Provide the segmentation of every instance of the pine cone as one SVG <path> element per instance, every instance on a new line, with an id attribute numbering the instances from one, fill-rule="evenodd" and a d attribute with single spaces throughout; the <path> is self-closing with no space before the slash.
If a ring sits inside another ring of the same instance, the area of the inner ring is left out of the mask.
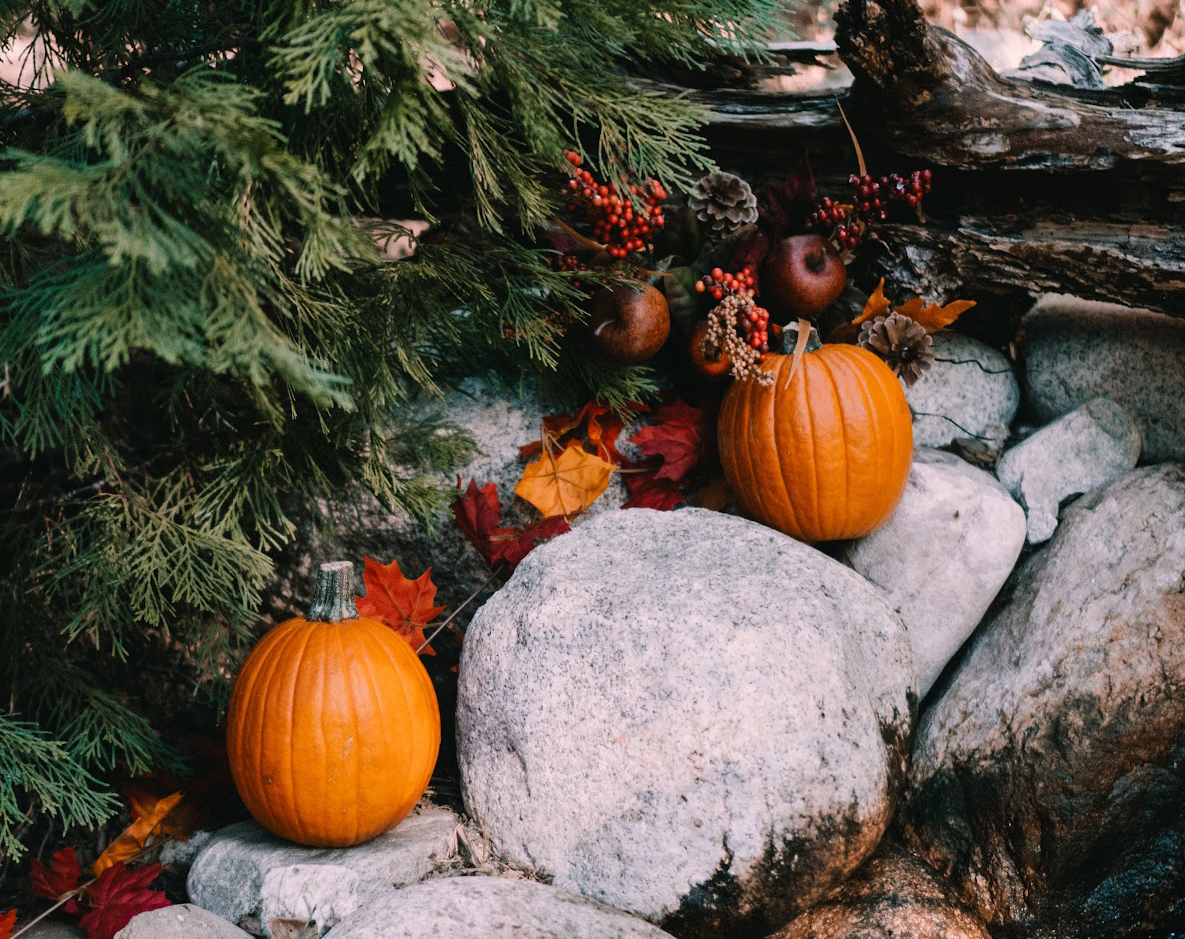
<path id="1" fill-rule="evenodd" d="M 728 235 L 743 225 L 756 221 L 758 214 L 756 196 L 747 182 L 735 175 L 722 172 L 715 172 L 703 177 L 692 186 L 688 196 L 688 203 L 700 221 L 709 223 L 711 233 L 716 236 Z"/>
<path id="2" fill-rule="evenodd" d="M 932 348 L 932 338 L 923 327 L 912 319 L 894 311 L 888 317 L 878 316 L 862 325 L 857 344 L 880 356 L 908 386 L 912 386 L 932 365 L 935 357 Z"/>

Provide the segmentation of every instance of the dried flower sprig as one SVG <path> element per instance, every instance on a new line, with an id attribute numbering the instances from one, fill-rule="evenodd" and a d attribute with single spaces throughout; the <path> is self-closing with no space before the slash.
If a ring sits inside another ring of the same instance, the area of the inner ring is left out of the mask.
<path id="1" fill-rule="evenodd" d="M 707 358 L 715 360 L 721 355 L 728 355 L 730 375 L 736 380 L 754 380 L 761 384 L 773 384 L 774 373 L 762 371 L 760 366 L 766 355 L 743 339 L 738 327 L 741 317 L 745 316 L 753 305 L 752 297 L 732 294 L 727 296 L 708 313 L 708 327 L 702 342 L 702 349 Z"/>

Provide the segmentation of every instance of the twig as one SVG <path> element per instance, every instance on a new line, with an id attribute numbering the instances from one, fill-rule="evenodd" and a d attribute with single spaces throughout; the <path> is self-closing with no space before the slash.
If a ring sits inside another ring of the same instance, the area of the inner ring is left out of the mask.
<path id="1" fill-rule="evenodd" d="M 423 643 L 416 651 L 417 656 L 458 614 L 489 586 L 498 575 L 500 568 L 496 568 L 484 582 L 465 600 L 438 626 L 426 637 Z"/>

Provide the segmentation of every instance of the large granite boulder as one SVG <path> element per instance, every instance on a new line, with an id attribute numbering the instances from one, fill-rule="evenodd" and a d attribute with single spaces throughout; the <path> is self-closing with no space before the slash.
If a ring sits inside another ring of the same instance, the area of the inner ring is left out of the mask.
<path id="1" fill-rule="evenodd" d="M 479 876 L 441 878 L 397 890 L 384 892 L 332 930 L 327 939 L 669 939 L 669 935 L 650 923 L 569 892 L 529 880 Z"/>
<path id="2" fill-rule="evenodd" d="M 885 590 L 890 603 L 901 614 L 908 629 L 920 697 L 926 695 L 946 665 L 973 632 L 1011 572 L 1025 541 L 1025 512 L 989 473 L 945 452 L 921 448 L 917 449 L 905 493 L 890 519 L 872 533 L 849 544 L 843 552 L 844 560 L 856 571 Z"/>
<path id="3" fill-rule="evenodd" d="M 1026 510 L 1028 542 L 1036 544 L 1048 540 L 1056 530 L 1060 503 L 1071 496 L 1093 491 L 1123 475 L 1135 467 L 1141 451 L 1141 433 L 1131 414 L 1123 406 L 1104 398 L 1096 398 L 1037 431 L 1003 455 L 996 467 L 997 477 Z"/>
<path id="4" fill-rule="evenodd" d="M 1136 418 L 1143 435 L 1143 461 L 1185 460 L 1185 341 L 1185 320 L 1163 314 L 1060 296 L 1045 296 L 1021 322 L 1025 339 L 1022 356 L 1026 406 L 1037 420 L 1046 423 L 1097 397 L 1106 397 L 1128 408 Z"/>
<path id="5" fill-rule="evenodd" d="M 319 936 L 376 894 L 421 880 L 446 858 L 459 819 L 451 810 L 424 803 L 393 830 L 370 841 L 351 848 L 323 849 L 301 846 L 274 836 L 252 821 L 233 824 L 215 833 L 195 860 L 188 876 L 188 893 L 195 904 L 255 934 L 273 939 L 284 939 L 291 924 L 315 924 L 305 931 L 308 938 Z"/>
<path id="6" fill-rule="evenodd" d="M 953 331 L 941 331 L 933 335 L 935 362 L 916 384 L 906 389 L 906 397 L 913 414 L 914 443 L 919 446 L 942 447 L 960 438 L 986 437 L 997 443 L 1007 436 L 1008 428 L 1016 414 L 1020 401 L 1019 387 L 1011 363 L 1001 352 L 978 339 Z"/>
<path id="7" fill-rule="evenodd" d="M 1185 466 L 1165 465 L 1137 470 L 1071 505 L 1050 544 L 1024 564 L 1007 588 L 1008 600 L 979 631 L 945 691 L 919 722 L 909 797 L 901 816 L 909 846 L 949 878 L 990 925 L 1025 931 L 1059 926 L 1062 935 L 1118 937 L 1137 924 L 1157 924 L 1185 895 L 1185 814 L 1185 558 Z"/>
<path id="8" fill-rule="evenodd" d="M 634 509 L 604 514 L 532 553 L 509 581 L 474 617 L 464 645 L 459 681 L 458 744 L 466 806 L 497 847 L 515 860 L 552 874 L 557 885 L 652 920 L 678 936 L 765 936 L 835 886 L 875 849 L 889 819 L 905 769 L 915 692 L 906 631 L 878 588 L 822 553 L 753 522 L 699 509 L 664 512 Z"/>
<path id="9" fill-rule="evenodd" d="M 875 857 L 832 895 L 769 939 L 991 939 L 985 924 L 958 900 L 951 889 L 925 864 L 898 848 L 882 846 Z"/>

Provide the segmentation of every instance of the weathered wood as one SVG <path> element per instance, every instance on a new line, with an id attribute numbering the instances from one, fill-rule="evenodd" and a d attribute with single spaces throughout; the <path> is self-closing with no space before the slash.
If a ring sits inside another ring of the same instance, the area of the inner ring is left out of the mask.
<path id="1" fill-rule="evenodd" d="M 1185 314 L 1185 94 L 1158 78 L 1117 88 L 1083 90 L 1004 78 L 955 36 L 926 22 L 914 0 L 848 0 L 837 13 L 839 53 L 857 78 L 851 89 L 839 96 L 859 135 L 873 173 L 932 166 L 936 175 L 925 222 L 898 222 L 880 227 L 885 247 L 868 249 L 859 269 L 871 277 L 887 274 L 892 289 L 940 298 L 959 296 L 1008 298 L 1014 310 L 1019 298 L 1052 290 Z M 695 93 L 711 114 L 707 135 L 718 162 L 758 183 L 784 178 L 804 149 L 810 153 L 822 194 L 844 195 L 846 176 L 855 169 L 854 154 L 833 94 L 809 95 L 753 90 L 714 89 Z"/>

